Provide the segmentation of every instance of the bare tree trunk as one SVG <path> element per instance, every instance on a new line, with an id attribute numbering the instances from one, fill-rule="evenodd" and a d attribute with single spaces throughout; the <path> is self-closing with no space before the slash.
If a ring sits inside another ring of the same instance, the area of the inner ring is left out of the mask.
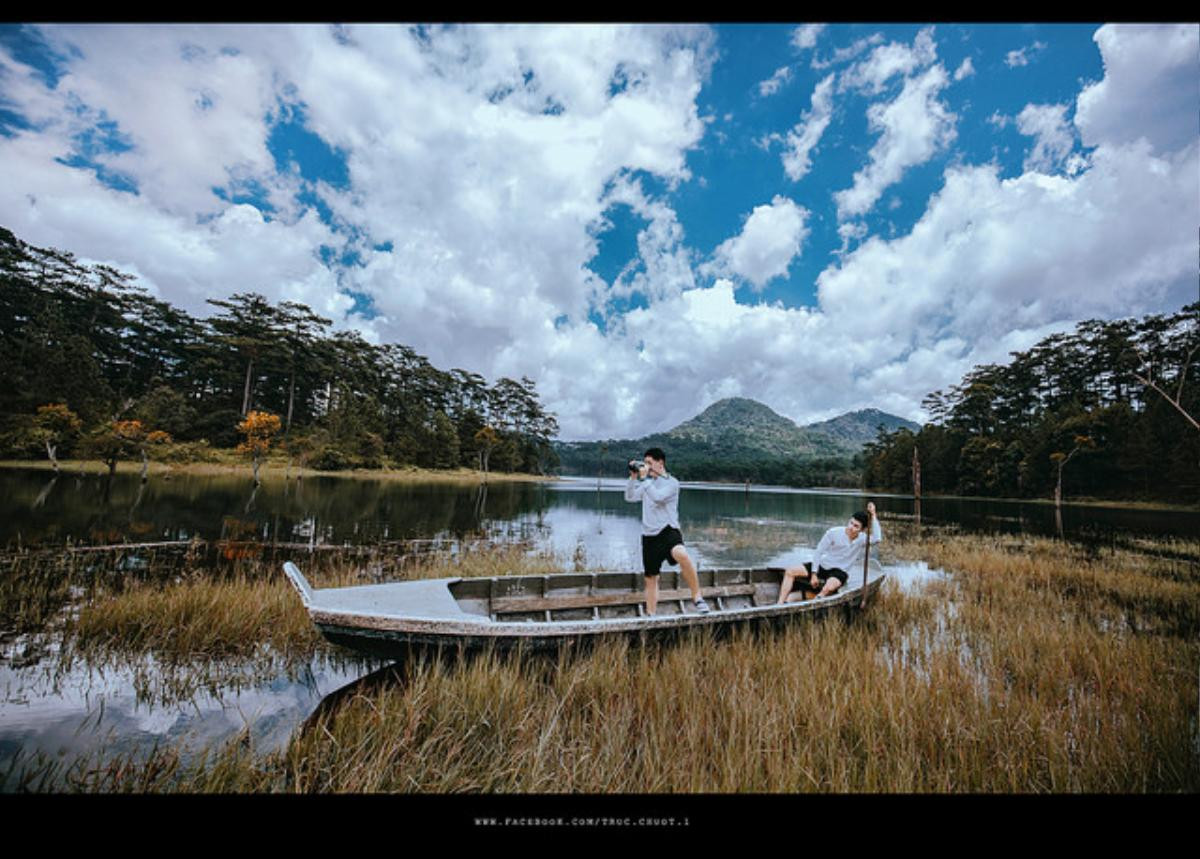
<path id="1" fill-rule="evenodd" d="M 241 413 L 244 417 L 248 413 L 251 389 L 251 376 L 253 364 L 252 358 L 248 363 L 247 371 L 245 380 L 243 404 Z"/>
<path id="2" fill-rule="evenodd" d="M 144 483 L 148 480 L 148 456 L 145 448 L 142 448 L 141 453 L 142 461 L 141 478 L 141 482 Z"/>
<path id="3" fill-rule="evenodd" d="M 289 398 L 285 430 L 285 436 L 290 430 L 293 414 L 295 382 L 295 374 L 293 370 L 289 387 Z"/>
<path id="4" fill-rule="evenodd" d="M 57 445 L 52 445 L 48 439 L 45 442 L 48 456 L 51 462 L 56 476 L 59 472 L 59 465 L 56 454 Z"/>

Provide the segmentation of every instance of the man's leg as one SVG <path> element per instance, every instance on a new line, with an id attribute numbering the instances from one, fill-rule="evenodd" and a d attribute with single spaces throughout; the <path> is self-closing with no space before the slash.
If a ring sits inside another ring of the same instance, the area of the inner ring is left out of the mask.
<path id="1" fill-rule="evenodd" d="M 691 592 L 694 602 L 701 598 L 700 588 L 696 569 L 683 545 L 675 545 L 671 551 L 671 556 L 679 565 L 685 581 Z"/>
<path id="2" fill-rule="evenodd" d="M 786 602 L 793 589 L 796 578 L 804 573 L 803 568 L 791 568 L 785 570 L 781 584 L 777 601 L 777 605 Z"/>
<path id="3" fill-rule="evenodd" d="M 842 585 L 840 578 L 834 575 L 830 575 L 823 583 L 819 582 L 820 586 L 820 590 L 817 594 L 818 597 L 825 597 L 837 591 Z"/>
<path id="4" fill-rule="evenodd" d="M 646 601 L 646 610 L 647 614 L 653 616 L 656 611 L 658 596 L 658 575 L 644 576 Z"/>

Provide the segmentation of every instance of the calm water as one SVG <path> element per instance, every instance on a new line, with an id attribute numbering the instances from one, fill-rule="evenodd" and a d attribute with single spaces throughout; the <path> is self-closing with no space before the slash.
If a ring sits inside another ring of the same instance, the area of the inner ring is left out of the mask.
<path id="1" fill-rule="evenodd" d="M 581 543 L 590 559 L 617 564 L 636 561 L 637 507 L 622 500 L 623 481 L 568 478 L 545 484 L 493 484 L 487 487 L 405 484 L 383 480 L 312 477 L 299 481 L 269 480 L 256 490 L 245 477 L 226 475 L 157 477 L 142 485 L 135 475 L 77 477 L 66 473 L 55 479 L 43 471 L 0 469 L 0 546 L 96 544 L 223 538 L 313 544 L 372 544 L 387 540 L 475 535 L 534 540 L 543 546 L 570 552 Z M 753 562 L 727 550 L 739 541 L 738 530 L 777 524 L 802 541 L 845 519 L 866 502 L 861 494 L 687 483 L 679 507 L 686 540 L 712 543 L 703 551 L 711 563 Z M 954 499 L 925 499 L 920 506 L 923 524 L 954 524 L 968 530 L 1054 534 L 1058 527 L 1051 504 Z M 1067 538 L 1096 539 L 1116 534 L 1190 537 L 1200 534 L 1200 511 L 1159 511 L 1066 504 L 1061 523 Z M 881 513 L 911 518 L 915 511 L 912 497 L 874 496 Z"/>
<path id="2" fill-rule="evenodd" d="M 0 547 L 229 538 L 296 544 L 366 544 L 418 538 L 519 540 L 560 557 L 566 569 L 581 561 L 594 570 L 639 568 L 639 506 L 622 500 L 623 481 L 568 479 L 546 484 L 494 484 L 486 488 L 405 484 L 371 479 L 307 478 L 302 481 L 269 480 L 255 491 L 247 478 L 226 475 L 153 478 L 143 486 L 135 476 L 52 476 L 40 471 L 0 470 Z M 0 782 L 12 765 L 39 753 L 64 762 L 102 748 L 108 751 L 147 750 L 157 743 L 196 748 L 248 732 L 259 750 L 279 749 L 326 695 L 379 667 L 379 663 L 343 653 L 315 659 L 311 665 L 288 669 L 266 654 L 253 665 L 214 665 L 205 683 L 192 676 L 177 676 L 150 661 L 107 665 L 81 664 L 61 672 L 53 653 L 30 659 L 27 640 L 9 638 L 0 645 Z M 807 560 L 820 534 L 866 504 L 860 494 L 686 483 L 680 506 L 681 525 L 692 556 L 703 566 L 788 565 Z M 1067 506 L 1063 509 L 1062 530 L 1068 538 L 1086 540 L 1144 536 L 1195 537 L 1200 531 L 1200 513 Z M 1054 534 L 1059 526 L 1049 505 L 953 500 L 924 500 L 921 511 L 923 524 L 953 524 L 968 530 Z M 912 498 L 873 496 L 884 519 L 886 564 L 887 516 L 912 517 Z M 894 576 L 907 586 L 939 572 L 918 564 L 890 568 Z"/>

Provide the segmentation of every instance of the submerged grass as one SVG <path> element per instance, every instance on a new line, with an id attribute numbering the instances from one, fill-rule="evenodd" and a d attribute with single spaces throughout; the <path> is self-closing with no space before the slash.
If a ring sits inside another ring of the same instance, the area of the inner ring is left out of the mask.
<path id="1" fill-rule="evenodd" d="M 947 534 L 920 536 L 897 525 L 886 548 L 892 558 L 920 558 L 951 573 L 912 591 L 889 584 L 868 612 L 850 623 L 837 616 L 768 634 L 738 633 L 718 642 L 700 633 L 669 647 L 638 649 L 618 640 L 548 658 L 483 656 L 455 662 L 413 660 L 402 668 L 397 682 L 359 692 L 296 734 L 284 750 L 262 756 L 244 736 L 185 764 L 168 747 L 141 758 L 100 756 L 59 775 L 53 789 L 92 791 L 249 792 L 743 792 L 1191 792 L 1200 788 L 1197 715 L 1200 614 L 1200 571 L 1193 560 L 1200 545 L 1176 542 L 1169 551 L 1093 550 L 1051 540 Z M 248 642 L 302 650 L 317 646 L 293 595 L 263 573 L 220 583 L 182 582 L 126 591 L 82 610 L 73 633 L 81 647 L 145 649 L 155 653 L 227 653 Z M 472 554 L 413 567 L 406 575 L 490 575 L 555 569 L 556 561 L 509 550 Z M 312 573 L 314 585 L 350 584 L 369 574 L 333 563 Z M 25 776 L 25 789 L 47 789 L 33 774 Z"/>

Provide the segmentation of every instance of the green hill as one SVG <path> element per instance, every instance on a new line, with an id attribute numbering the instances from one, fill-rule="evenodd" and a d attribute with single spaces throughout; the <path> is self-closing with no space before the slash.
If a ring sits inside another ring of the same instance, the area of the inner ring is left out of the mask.
<path id="1" fill-rule="evenodd" d="M 901 425 L 916 425 L 872 408 L 803 428 L 763 404 L 747 398 L 727 398 L 713 404 L 699 414 L 668 431 L 636 439 L 623 439 L 588 442 L 555 442 L 564 474 L 625 477 L 625 462 L 632 457 L 639 457 L 647 447 L 658 446 L 667 451 L 669 470 L 681 479 L 745 481 L 792 485 L 857 486 L 861 475 L 861 448 L 866 441 L 875 440 L 880 423 L 890 430 Z"/>
<path id="2" fill-rule="evenodd" d="M 806 425 L 805 429 L 844 441 L 859 448 L 863 445 L 877 438 L 878 429 L 881 425 L 889 433 L 901 428 L 907 428 L 915 432 L 920 430 L 920 424 L 871 408 L 844 414 L 827 421 Z"/>

